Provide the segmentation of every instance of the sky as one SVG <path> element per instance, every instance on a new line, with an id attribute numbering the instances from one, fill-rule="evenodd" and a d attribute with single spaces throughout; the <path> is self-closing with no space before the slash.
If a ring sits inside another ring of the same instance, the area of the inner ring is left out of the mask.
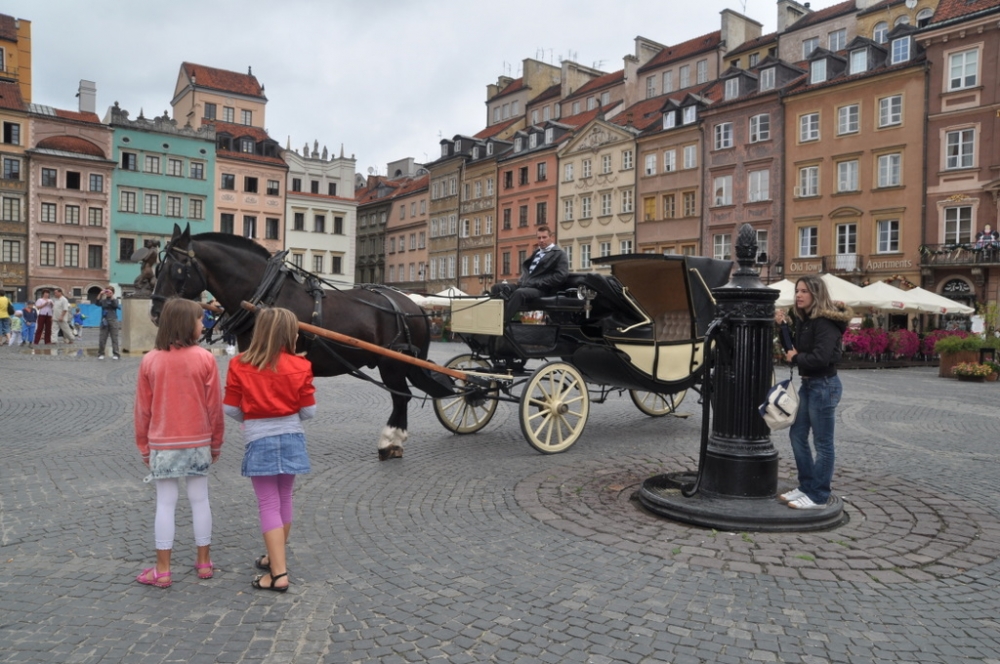
<path id="1" fill-rule="evenodd" d="M 776 30 L 776 0 L 647 0 L 506 0 L 501 3 L 470 0 L 178 0 L 170 2 L 103 0 L 4 0 L 0 12 L 32 21 L 33 102 L 75 111 L 80 79 L 96 81 L 99 117 L 116 101 L 133 116 L 159 116 L 167 111 L 182 61 L 242 72 L 250 67 L 267 94 L 266 129 L 274 140 L 300 150 L 306 142 L 357 158 L 356 172 L 385 174 L 387 162 L 411 156 L 420 164 L 437 158 L 440 138 L 474 134 L 487 126 L 486 86 L 502 75 L 520 77 L 523 58 L 534 58 L 557 66 L 563 58 L 610 73 L 623 68 L 623 57 L 633 52 L 636 35 L 670 46 L 720 29 L 720 11 L 729 8 L 762 23 L 763 35 Z M 812 0 L 814 11 L 836 4 L 837 0 Z"/>

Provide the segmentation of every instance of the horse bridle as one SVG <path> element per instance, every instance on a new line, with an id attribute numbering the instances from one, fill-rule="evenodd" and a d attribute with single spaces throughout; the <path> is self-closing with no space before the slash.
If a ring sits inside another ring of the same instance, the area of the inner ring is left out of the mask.
<path id="1" fill-rule="evenodd" d="M 166 257 L 173 257 L 168 276 L 173 283 L 176 296 L 190 299 L 184 291 L 193 269 L 196 273 L 201 282 L 202 286 L 199 293 L 207 288 L 207 280 L 193 249 L 182 249 L 175 246 L 171 240 L 164 248 L 161 253 L 161 258 L 155 273 L 155 277 L 158 281 L 166 266 Z M 166 301 L 166 296 L 154 293 L 151 297 L 154 301 Z"/>

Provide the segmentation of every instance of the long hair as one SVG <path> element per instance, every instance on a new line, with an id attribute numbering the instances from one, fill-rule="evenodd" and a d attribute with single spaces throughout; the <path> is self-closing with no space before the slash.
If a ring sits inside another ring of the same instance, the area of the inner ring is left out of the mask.
<path id="1" fill-rule="evenodd" d="M 275 307 L 262 309 L 257 315 L 252 339 L 248 349 L 239 357 L 242 363 L 249 364 L 261 371 L 267 366 L 276 371 L 279 358 L 283 351 L 294 355 L 298 329 L 298 321 L 294 313 L 287 309 Z"/>
<path id="2" fill-rule="evenodd" d="M 796 316 L 800 319 L 805 319 L 813 317 L 817 311 L 829 311 L 835 308 L 830 298 L 828 290 L 825 283 L 817 276 L 810 275 L 801 277 L 796 281 L 796 290 L 800 283 L 804 285 L 812 296 L 812 304 L 807 310 L 803 310 L 796 306 L 792 307 Z"/>
<path id="3" fill-rule="evenodd" d="M 167 300 L 160 314 L 158 328 L 154 345 L 156 349 L 169 351 L 173 348 L 181 348 L 195 345 L 198 341 L 196 334 L 196 326 L 202 315 L 202 308 L 197 302 L 175 297 Z"/>

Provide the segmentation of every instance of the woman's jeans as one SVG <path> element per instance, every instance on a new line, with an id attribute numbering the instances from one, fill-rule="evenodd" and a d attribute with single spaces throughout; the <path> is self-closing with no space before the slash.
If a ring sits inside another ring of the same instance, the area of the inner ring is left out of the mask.
<path id="1" fill-rule="evenodd" d="M 842 395 L 842 385 L 838 376 L 817 378 L 801 378 L 801 386 L 799 390 L 799 406 L 796 418 L 790 429 L 790 440 L 798 471 L 799 489 L 817 504 L 825 504 L 830 497 L 835 458 L 834 443 L 834 428 L 837 408 Z M 813 435 L 814 458 L 809 442 L 810 428 Z"/>

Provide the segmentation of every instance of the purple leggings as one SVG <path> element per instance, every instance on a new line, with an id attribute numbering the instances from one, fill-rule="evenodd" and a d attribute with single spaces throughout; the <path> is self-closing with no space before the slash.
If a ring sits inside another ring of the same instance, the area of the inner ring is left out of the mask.
<path id="1" fill-rule="evenodd" d="M 295 475 L 283 475 L 250 477 L 258 503 L 262 534 L 283 527 L 292 522 L 293 508 L 292 494 Z"/>

